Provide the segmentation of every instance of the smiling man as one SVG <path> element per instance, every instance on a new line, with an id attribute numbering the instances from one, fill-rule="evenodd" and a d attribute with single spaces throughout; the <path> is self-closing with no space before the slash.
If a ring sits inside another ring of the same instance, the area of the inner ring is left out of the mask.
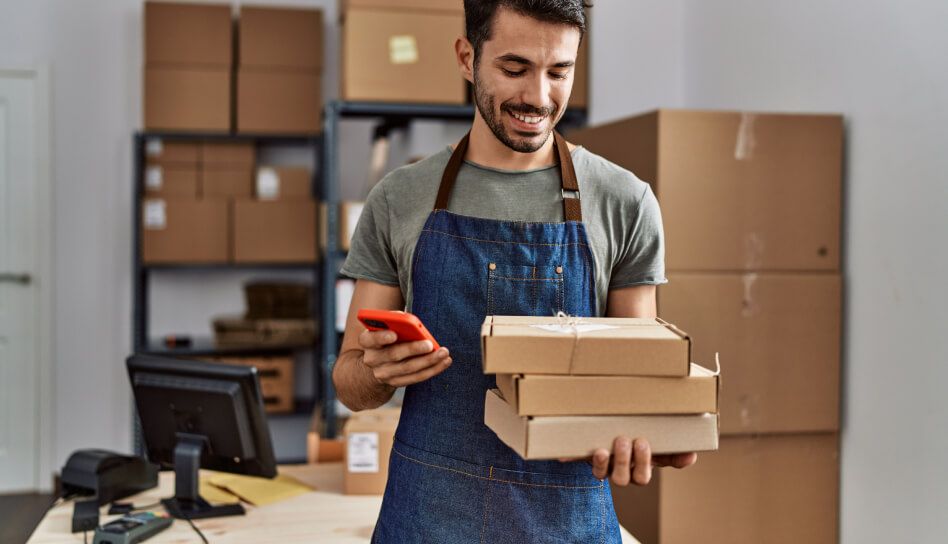
<path id="1" fill-rule="evenodd" d="M 476 114 L 469 134 L 456 145 L 387 175 L 370 193 L 342 273 L 358 279 L 340 355 L 332 374 L 340 401 L 355 410 L 377 407 L 389 400 L 398 386 L 407 388 L 389 467 L 389 478 L 373 542 L 620 542 L 607 476 L 617 485 L 648 484 L 653 465 L 683 468 L 695 462 L 695 454 L 652 457 L 647 440 L 617 436 L 610 451 L 601 448 L 589 460 L 525 462 L 483 424 L 485 392 L 495 387 L 494 378 L 481 372 L 479 334 L 484 315 L 596 315 L 643 317 L 656 315 L 655 286 L 665 282 L 661 214 L 651 189 L 631 173 L 582 148 L 573 147 L 553 130 L 568 105 L 579 46 L 586 28 L 583 0 L 465 0 L 466 36 L 457 38 L 455 49 L 461 74 L 475 86 Z M 443 347 L 433 352 L 430 342 L 396 344 L 394 332 L 367 332 L 354 317 L 360 308 L 408 309 L 419 317 Z"/>

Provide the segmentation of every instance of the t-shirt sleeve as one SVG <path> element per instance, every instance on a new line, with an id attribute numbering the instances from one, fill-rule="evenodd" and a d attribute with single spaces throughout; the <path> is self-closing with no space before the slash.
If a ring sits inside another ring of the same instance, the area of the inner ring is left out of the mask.
<path id="1" fill-rule="evenodd" d="M 371 189 L 351 241 L 349 252 L 340 273 L 345 276 L 356 279 L 365 279 L 386 285 L 399 286 L 395 254 L 392 250 L 389 207 L 385 193 L 384 180 Z"/>
<path id="2" fill-rule="evenodd" d="M 624 235 L 624 241 L 613 269 L 609 288 L 613 289 L 638 285 L 657 285 L 666 283 L 664 259 L 664 239 L 661 212 L 657 200 L 650 187 L 646 184 L 643 196 L 639 201 L 631 227 Z"/>

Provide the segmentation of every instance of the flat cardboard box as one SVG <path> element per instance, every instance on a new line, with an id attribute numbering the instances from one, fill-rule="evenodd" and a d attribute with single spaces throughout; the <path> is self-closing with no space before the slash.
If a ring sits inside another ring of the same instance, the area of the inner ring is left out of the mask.
<path id="1" fill-rule="evenodd" d="M 147 164 L 174 165 L 190 166 L 196 168 L 200 160 L 201 146 L 199 142 L 169 140 L 156 137 L 152 137 L 145 140 L 145 155 Z"/>
<path id="2" fill-rule="evenodd" d="M 696 465 L 682 470 L 664 469 L 653 471 L 653 481 L 647 486 L 613 486 L 613 498 L 620 524 L 627 528 L 644 544 L 715 544 L 752 543 L 794 544 L 799 543 L 828 544 L 838 542 L 839 474 L 839 447 L 837 434 L 814 434 L 748 437 L 722 437 L 719 451 L 700 454 Z M 687 512 L 686 523 L 682 512 Z"/>
<path id="3" fill-rule="evenodd" d="M 671 324 L 651 318 L 582 318 L 578 320 L 564 320 L 556 317 L 506 316 L 486 316 L 481 330 L 483 369 L 487 374 L 564 374 L 581 375 L 688 376 L 691 358 L 689 336 Z"/>
<path id="4" fill-rule="evenodd" d="M 172 198 L 176 197 L 195 198 L 200 196 L 199 171 L 195 165 L 169 163 L 165 164 L 148 164 L 145 169 L 143 181 L 144 193 L 148 197 Z"/>
<path id="5" fill-rule="evenodd" d="M 349 495 L 380 495 L 384 492 L 387 481 L 389 460 L 400 415 L 400 409 L 385 408 L 353 413 L 344 426 L 343 433 L 346 444 L 344 451 L 345 462 L 344 483 L 345 493 Z"/>
<path id="6" fill-rule="evenodd" d="M 144 125 L 147 130 L 212 131 L 225 132 L 230 130 L 231 124 L 231 73 L 228 68 L 218 69 L 209 69 L 174 66 L 176 67 L 149 67 L 145 69 L 144 102 Z"/>
<path id="7" fill-rule="evenodd" d="M 241 167 L 211 166 L 204 164 L 201 173 L 201 198 L 250 198 L 253 193 L 253 166 Z"/>
<path id="8" fill-rule="evenodd" d="M 142 259 L 145 264 L 178 263 L 196 263 L 207 264 L 228 262 L 230 253 L 229 226 L 230 204 L 225 200 L 198 200 L 194 198 L 155 199 L 147 198 L 142 201 Z"/>
<path id="9" fill-rule="evenodd" d="M 294 167 L 262 166 L 257 169 L 255 180 L 255 197 L 262 200 L 312 199 L 312 172 L 309 168 Z"/>
<path id="10" fill-rule="evenodd" d="M 669 271 L 838 271 L 840 263 L 840 222 L 843 139 L 843 120 L 839 115 L 804 115 L 678 110 L 662 110 L 569 133 L 569 139 L 629 170 L 651 184 L 661 206 L 665 233 L 666 266 Z"/>
<path id="11" fill-rule="evenodd" d="M 256 6 L 242 6 L 240 11 L 238 37 L 239 43 L 238 61 L 240 67 L 261 68 L 279 70 L 295 70 L 319 72 L 323 66 L 323 19 L 321 10 L 304 8 L 280 8 Z"/>
<path id="12" fill-rule="evenodd" d="M 171 64 L 182 64 L 197 65 L 205 67 L 229 68 L 232 64 L 232 36 L 233 26 L 231 6 L 227 4 L 202 4 L 146 1 L 144 9 L 145 65 Z"/>
<path id="13" fill-rule="evenodd" d="M 409 10 L 432 11 L 436 12 L 441 11 L 445 11 L 463 14 L 464 10 L 463 4 L 463 0 L 342 0 L 343 10 L 351 8 L 368 8 L 394 10 Z"/>
<path id="14" fill-rule="evenodd" d="M 200 160 L 203 166 L 227 166 L 231 167 L 236 166 L 253 168 L 255 164 L 255 148 L 253 143 L 249 142 L 219 142 L 205 141 L 201 146 Z"/>
<path id="15" fill-rule="evenodd" d="M 520 417 L 512 406 L 505 401 L 497 390 L 490 390 L 486 393 L 484 422 L 500 439 L 524 459 L 550 459 L 583 457 L 590 456 L 597 448 L 606 448 L 611 450 L 613 442 L 617 436 L 642 437 L 648 439 L 654 454 L 716 450 L 718 446 L 718 416 L 714 414 L 682 415 L 640 415 Z"/>
<path id="16" fill-rule="evenodd" d="M 279 263 L 288 262 L 297 263 L 314 262 L 316 258 L 316 202 L 304 200 L 264 202 L 238 198 L 234 202 L 234 263 Z"/>
<path id="17" fill-rule="evenodd" d="M 658 314 L 692 333 L 694 359 L 701 361 L 718 353 L 726 368 L 721 400 L 722 430 L 723 434 L 839 431 L 841 332 L 841 277 L 831 273 L 790 274 L 768 273 L 706 273 L 670 273 L 668 284 L 658 288 Z"/>
<path id="18" fill-rule="evenodd" d="M 237 75 L 237 133 L 280 134 L 315 134 L 321 131 L 322 115 L 321 78 L 319 74 L 314 72 L 276 72 L 241 67 Z"/>
<path id="19" fill-rule="evenodd" d="M 339 203 L 339 218 L 338 223 L 339 227 L 339 248 L 344 251 L 349 251 L 351 242 L 356 228 L 365 204 L 364 202 L 350 201 L 344 201 Z"/>
<path id="20" fill-rule="evenodd" d="M 521 375 L 496 375 L 496 383 L 504 398 L 517 412 L 518 416 L 621 415 L 660 415 L 717 413 L 720 382 L 720 374 L 692 363 L 690 376 L 685 377 L 589 376 Z"/>
<path id="21" fill-rule="evenodd" d="M 463 13 L 411 11 L 353 8 L 345 11 L 343 26 L 343 54 L 341 74 L 341 99 L 359 101 L 464 104 L 466 97 L 465 83 L 458 70 L 453 45 L 456 37 L 464 32 L 464 18 Z"/>

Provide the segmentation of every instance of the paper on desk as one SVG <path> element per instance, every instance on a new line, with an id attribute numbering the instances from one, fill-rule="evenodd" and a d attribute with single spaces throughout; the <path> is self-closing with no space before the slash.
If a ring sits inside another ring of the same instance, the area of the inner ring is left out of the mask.
<path id="1" fill-rule="evenodd" d="M 287 475 L 279 474 L 276 478 L 271 479 L 224 473 L 213 473 L 207 478 L 210 484 L 236 496 L 242 500 L 256 506 L 261 506 L 285 500 L 312 491 L 312 488 Z"/>
<path id="2" fill-rule="evenodd" d="M 199 481 L 199 492 L 200 496 L 212 504 L 236 504 L 240 502 L 239 497 L 225 490 L 213 485 L 209 482 L 210 477 L 202 476 Z"/>

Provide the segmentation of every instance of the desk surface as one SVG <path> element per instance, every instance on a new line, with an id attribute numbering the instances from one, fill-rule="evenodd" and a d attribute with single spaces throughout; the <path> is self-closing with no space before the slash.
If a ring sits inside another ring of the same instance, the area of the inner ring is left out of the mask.
<path id="1" fill-rule="evenodd" d="M 315 488 L 314 492 L 301 495 L 285 501 L 261 507 L 245 505 L 248 515 L 200 520 L 194 521 L 211 543 L 246 543 L 277 542 L 284 544 L 320 542 L 344 544 L 353 543 L 365 544 L 370 539 L 381 505 L 381 496 L 349 496 L 342 494 L 342 467 L 339 462 L 313 465 L 295 465 L 281 466 L 279 470 Z M 83 533 L 70 534 L 73 503 L 67 502 L 54 507 L 48 512 L 30 538 L 27 544 L 83 543 Z M 149 540 L 149 544 L 172 543 L 192 544 L 201 541 L 186 522 L 176 521 L 169 529 Z M 139 505 L 150 504 L 173 494 L 173 473 L 163 472 L 160 476 L 158 487 L 122 501 Z M 636 540 L 623 529 L 623 544 L 637 544 Z M 105 517 L 103 508 L 102 524 L 119 516 Z"/>

